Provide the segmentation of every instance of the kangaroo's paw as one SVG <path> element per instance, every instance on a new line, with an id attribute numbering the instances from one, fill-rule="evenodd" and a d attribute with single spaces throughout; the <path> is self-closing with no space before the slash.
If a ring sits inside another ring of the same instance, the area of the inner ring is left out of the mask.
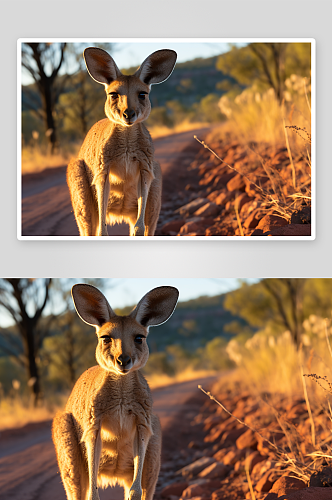
<path id="1" fill-rule="evenodd" d="M 133 236 L 144 236 L 145 230 L 144 224 L 143 226 L 139 225 L 135 225 L 134 228 Z"/>
<path id="2" fill-rule="evenodd" d="M 142 496 L 142 491 L 132 490 L 132 488 L 129 492 L 129 495 L 128 500 L 141 500 Z"/>
<path id="3" fill-rule="evenodd" d="M 106 224 L 101 227 L 99 227 L 98 234 L 98 236 L 108 236 L 108 233 Z"/>
<path id="4" fill-rule="evenodd" d="M 91 492 L 93 493 L 88 495 L 88 500 L 100 500 L 98 490 L 94 491 L 96 492 Z"/>

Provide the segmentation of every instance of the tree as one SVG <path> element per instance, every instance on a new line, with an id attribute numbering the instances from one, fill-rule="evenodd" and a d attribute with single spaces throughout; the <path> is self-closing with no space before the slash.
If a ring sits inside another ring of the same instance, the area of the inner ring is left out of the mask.
<path id="1" fill-rule="evenodd" d="M 52 362 L 50 345 L 58 349 L 58 356 L 55 360 L 59 363 L 65 363 L 64 369 L 69 371 L 70 386 L 81 367 L 77 360 L 81 353 L 82 344 L 87 345 L 94 336 L 90 334 L 92 328 L 83 326 L 83 342 L 80 334 L 82 321 L 77 318 L 71 297 L 71 287 L 77 281 L 73 279 L 50 279 L 7 278 L 0 280 L 0 309 L 5 310 L 15 324 L 6 329 L 0 327 L 0 349 L 6 354 L 13 357 L 26 371 L 29 385 L 32 390 L 35 405 L 37 405 L 41 394 L 41 382 L 42 362 L 46 360 Z M 101 288 L 109 284 L 109 280 L 101 279 L 84 279 L 83 281 Z M 46 338 L 50 342 L 49 349 L 43 349 Z M 56 314 L 54 314 L 54 304 L 56 304 Z M 78 320 L 72 323 L 74 317 Z M 52 337 L 56 338 L 52 343 Z"/>
<path id="2" fill-rule="evenodd" d="M 36 406 L 40 396 L 40 376 L 37 358 L 44 339 L 48 332 L 47 324 L 44 328 L 40 328 L 42 314 L 50 298 L 50 289 L 52 278 L 38 279 L 14 278 L 7 278 L 0 281 L 0 307 L 4 308 L 14 321 L 17 329 L 18 336 L 12 335 L 10 331 L 1 331 L 3 341 L 1 347 L 7 354 L 15 356 L 18 360 L 25 367 L 34 396 L 34 402 Z M 18 338 L 20 338 L 23 348 L 23 353 L 18 348 Z"/>
<path id="3" fill-rule="evenodd" d="M 252 325 L 256 327 L 262 327 L 270 324 L 276 331 L 289 330 L 295 345 L 299 347 L 301 340 L 302 326 L 303 320 L 312 312 L 309 306 L 304 311 L 304 295 L 308 292 L 307 283 L 308 279 L 296 278 L 270 278 L 262 280 L 254 285 L 242 284 L 242 287 L 226 295 L 224 306 L 234 314 L 238 314 L 245 319 Z"/>
<path id="4" fill-rule="evenodd" d="M 43 348 L 41 352 L 41 358 L 46 369 L 43 374 L 50 381 L 60 389 L 71 389 L 82 372 L 93 365 L 95 362 L 95 350 L 97 342 L 95 332 L 93 328 L 82 321 L 75 310 L 71 294 L 71 289 L 76 280 L 70 279 L 53 280 L 53 293 L 57 293 L 57 300 L 62 302 L 62 313 L 56 315 L 52 324 L 52 329 L 44 342 Z M 84 279 L 83 281 L 102 290 L 107 286 L 109 289 L 110 283 L 110 279 L 99 279 Z"/>
<path id="5" fill-rule="evenodd" d="M 65 77 L 60 84 L 58 77 L 60 69 L 64 63 L 66 43 L 24 43 L 22 46 L 22 66 L 29 72 L 36 84 L 41 97 L 42 105 L 41 116 L 45 124 L 51 146 L 51 153 L 54 154 L 57 144 L 57 137 L 55 115 L 55 107 L 61 92 L 65 83 Z M 34 106 L 33 110 L 39 114 L 38 107 Z"/>
<path id="6" fill-rule="evenodd" d="M 58 317 L 54 323 L 54 334 L 45 339 L 44 346 L 41 357 L 47 361 L 47 373 L 48 379 L 62 389 L 72 389 L 80 374 L 95 363 L 95 350 L 97 341 L 95 333 L 92 328 L 84 323 L 78 316 L 76 312 L 70 307 L 66 312 Z"/>
<path id="7" fill-rule="evenodd" d="M 65 132 L 76 135 L 75 140 L 84 138 L 93 123 L 104 117 L 104 110 L 105 92 L 101 85 L 96 84 L 87 72 L 83 56 L 84 49 L 87 47 L 87 43 L 74 43 L 68 45 L 67 50 L 69 55 L 75 63 L 76 70 L 70 77 L 70 83 L 65 92 L 60 96 L 59 103 L 59 114 L 63 119 Z M 114 44 L 106 43 L 97 45 L 107 51 L 114 51 Z"/>
<path id="8" fill-rule="evenodd" d="M 230 51 L 219 56 L 216 67 L 224 73 L 235 78 L 239 84 L 246 86 L 250 86 L 255 83 L 264 88 L 273 88 L 278 101 L 282 102 L 285 79 L 294 73 L 304 76 L 309 76 L 311 67 L 311 43 L 251 43 L 244 47 L 237 48 L 233 45 Z"/>

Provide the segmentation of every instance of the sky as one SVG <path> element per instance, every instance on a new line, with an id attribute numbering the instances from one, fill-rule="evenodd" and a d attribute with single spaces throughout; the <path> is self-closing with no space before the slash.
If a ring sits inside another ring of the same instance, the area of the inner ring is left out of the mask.
<path id="1" fill-rule="evenodd" d="M 239 280 L 235 279 L 211 278 L 202 278 L 198 279 L 184 278 L 161 278 L 131 279 L 118 279 L 110 280 L 110 284 L 104 292 L 113 308 L 119 308 L 130 305 L 135 305 L 142 298 L 145 293 L 158 286 L 173 286 L 179 289 L 180 294 L 179 301 L 185 301 L 205 295 L 212 296 L 231 291 L 239 286 Z"/>
<path id="2" fill-rule="evenodd" d="M 202 42 L 192 42 L 168 39 L 164 39 L 164 41 L 159 41 L 143 42 L 139 41 L 117 42 L 114 43 L 114 50 L 109 51 L 120 69 L 126 69 L 134 66 L 139 67 L 144 60 L 154 51 L 167 48 L 176 51 L 178 56 L 177 62 L 184 62 L 199 57 L 205 58 L 221 54 L 229 50 L 229 43 L 220 41 L 222 39 L 209 39 L 219 41 Z M 73 59 L 69 59 L 67 66 L 62 68 L 62 73 L 68 72 L 71 73 L 76 69 L 76 64 Z M 26 85 L 34 82 L 27 72 L 23 68 L 22 73 L 22 84 Z M 98 46 L 97 42 L 95 43 L 91 40 L 88 42 L 79 41 L 82 43 L 81 50 L 92 45 Z M 240 42 L 235 45 L 241 46 L 246 45 L 246 42 Z"/>

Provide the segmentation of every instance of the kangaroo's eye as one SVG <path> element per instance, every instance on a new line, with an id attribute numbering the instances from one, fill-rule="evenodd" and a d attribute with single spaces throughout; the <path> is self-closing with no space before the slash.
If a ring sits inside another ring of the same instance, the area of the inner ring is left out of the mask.
<path id="1" fill-rule="evenodd" d="M 110 336 L 106 335 L 103 336 L 99 338 L 102 339 L 103 343 L 103 344 L 107 344 L 111 342 L 112 338 Z"/>
<path id="2" fill-rule="evenodd" d="M 142 344 L 143 338 L 145 338 L 145 337 L 141 335 L 137 335 L 134 340 L 136 342 L 134 343 Z"/>
<path id="3" fill-rule="evenodd" d="M 147 92 L 140 92 L 138 95 L 139 99 L 143 100 L 145 99 L 145 95 L 147 95 Z"/>
<path id="4" fill-rule="evenodd" d="M 118 98 L 119 94 L 115 92 L 110 92 L 109 95 L 110 95 L 112 100 L 116 100 Z"/>

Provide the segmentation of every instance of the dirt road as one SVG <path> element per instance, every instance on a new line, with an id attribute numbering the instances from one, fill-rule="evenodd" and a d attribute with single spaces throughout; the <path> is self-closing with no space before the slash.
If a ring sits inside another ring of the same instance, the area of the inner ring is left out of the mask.
<path id="1" fill-rule="evenodd" d="M 51 168 L 39 173 L 24 175 L 22 179 L 22 236 L 79 236 L 72 209 L 68 188 L 66 182 L 66 166 L 55 168 Z M 154 140 L 156 157 L 160 163 L 163 174 L 163 204 L 172 203 L 172 199 L 176 200 L 178 192 L 182 191 L 190 178 L 194 173 L 186 170 L 196 153 L 201 147 L 193 137 L 197 133 L 201 138 L 209 129 L 199 129 L 172 135 Z M 129 231 L 127 224 L 122 224 L 107 228 L 109 235 L 114 235 L 127 236 Z"/>
<path id="2" fill-rule="evenodd" d="M 0 433 L 0 498 L 8 500 L 66 500 L 65 494 L 58 471 L 54 448 L 51 439 L 51 421 L 35 424 L 31 424 L 21 429 L 8 430 Z M 214 379 L 210 378 L 186 382 L 173 385 L 153 391 L 154 408 L 161 421 L 163 432 L 163 460 L 168 460 L 175 450 L 187 445 L 187 441 L 192 438 L 188 435 L 188 423 L 199 406 L 205 401 L 205 397 L 197 387 L 198 383 L 203 383 L 206 388 Z M 123 488 L 109 488 L 100 492 L 100 500 L 123 500 Z"/>

